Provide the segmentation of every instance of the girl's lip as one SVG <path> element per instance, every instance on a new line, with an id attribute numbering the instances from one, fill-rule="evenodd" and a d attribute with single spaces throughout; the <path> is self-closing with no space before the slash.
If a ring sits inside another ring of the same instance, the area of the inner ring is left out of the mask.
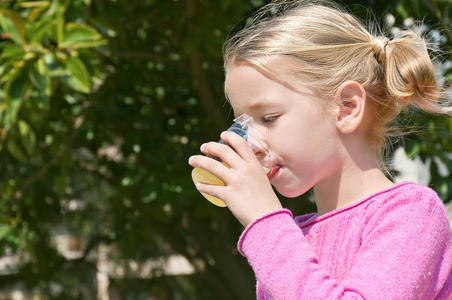
<path id="1" fill-rule="evenodd" d="M 276 174 L 279 170 L 282 167 L 279 165 L 275 166 L 271 169 L 271 170 L 269 174 L 267 175 L 270 181 L 271 181 Z"/>

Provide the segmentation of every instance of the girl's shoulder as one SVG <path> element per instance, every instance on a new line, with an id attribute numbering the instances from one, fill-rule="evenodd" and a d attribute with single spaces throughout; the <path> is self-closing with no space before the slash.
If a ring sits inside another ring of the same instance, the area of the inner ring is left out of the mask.
<path id="1" fill-rule="evenodd" d="M 428 187 L 411 182 L 402 182 L 397 184 L 396 184 L 389 188 L 376 193 L 362 200 L 362 203 L 369 209 L 373 208 L 378 209 L 385 207 L 389 209 L 401 206 L 408 206 L 413 207 L 417 206 L 432 207 L 443 207 L 442 202 L 435 191 Z"/>
<path id="2" fill-rule="evenodd" d="M 425 230 L 430 230 L 447 232 L 447 237 L 451 236 L 450 224 L 443 203 L 435 191 L 428 187 L 409 182 L 402 182 L 384 191 L 382 191 L 371 197 L 364 204 L 361 210 L 361 222 L 365 224 L 367 229 L 377 228 L 382 226 L 404 228 L 407 226 L 411 228 L 416 228 L 420 231 Z"/>
<path id="3" fill-rule="evenodd" d="M 357 219 L 366 222 L 366 219 L 377 219 L 398 216 L 403 217 L 404 214 L 416 211 L 436 211 L 440 214 L 444 214 L 445 212 L 442 202 L 435 191 L 428 187 L 411 182 L 402 182 L 370 195 L 350 205 L 338 209 L 318 217 L 312 218 L 313 214 L 304 215 L 295 217 L 296 223 L 301 226 L 308 226 L 314 224 L 336 222 L 341 222 L 344 220 Z"/>

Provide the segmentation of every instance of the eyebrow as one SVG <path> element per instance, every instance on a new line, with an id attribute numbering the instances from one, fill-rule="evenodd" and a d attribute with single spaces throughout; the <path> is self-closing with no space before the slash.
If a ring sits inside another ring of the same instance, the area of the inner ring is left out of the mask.
<path id="1" fill-rule="evenodd" d="M 277 100 L 273 100 L 268 98 L 264 98 L 262 99 L 256 100 L 252 102 L 248 106 L 249 109 L 259 109 L 267 107 L 272 106 L 280 105 L 282 102 Z"/>
<path id="2" fill-rule="evenodd" d="M 252 102 L 248 105 L 249 110 L 250 109 L 257 109 L 271 105 L 266 101 L 261 100 L 257 100 Z"/>
<path id="3" fill-rule="evenodd" d="M 246 106 L 247 109 L 252 110 L 257 110 L 273 106 L 278 106 L 282 104 L 283 102 L 278 100 L 274 100 L 267 98 L 262 98 L 264 99 L 255 100 L 250 103 L 250 104 Z M 237 117 L 237 115 L 238 114 L 234 113 L 234 116 Z M 226 97 L 226 98 L 229 102 L 229 98 Z"/>

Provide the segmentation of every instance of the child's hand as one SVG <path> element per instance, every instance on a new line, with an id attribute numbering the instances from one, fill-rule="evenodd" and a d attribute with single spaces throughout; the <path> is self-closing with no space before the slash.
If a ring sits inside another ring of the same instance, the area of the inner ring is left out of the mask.
<path id="1" fill-rule="evenodd" d="M 200 155 L 192 156 L 189 161 L 190 165 L 206 170 L 224 182 L 225 186 L 221 186 L 198 183 L 196 188 L 201 192 L 206 193 L 223 200 L 234 215 L 240 222 L 245 227 L 257 218 L 269 212 L 281 209 L 282 207 L 279 200 L 274 192 L 262 166 L 260 164 L 255 155 L 245 140 L 233 132 L 223 132 L 221 136 L 222 140 L 230 145 L 235 151 L 226 145 L 214 142 L 210 142 L 202 145 L 200 150 L 204 153 L 218 157 L 231 168 L 228 168 L 216 160 Z"/>

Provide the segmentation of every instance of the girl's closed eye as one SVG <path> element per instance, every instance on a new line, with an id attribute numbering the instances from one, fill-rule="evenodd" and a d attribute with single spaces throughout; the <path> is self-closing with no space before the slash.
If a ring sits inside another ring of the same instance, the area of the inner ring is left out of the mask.
<path id="1" fill-rule="evenodd" d="M 276 121 L 279 116 L 266 116 L 262 118 L 262 122 L 267 125 L 269 125 Z"/>

